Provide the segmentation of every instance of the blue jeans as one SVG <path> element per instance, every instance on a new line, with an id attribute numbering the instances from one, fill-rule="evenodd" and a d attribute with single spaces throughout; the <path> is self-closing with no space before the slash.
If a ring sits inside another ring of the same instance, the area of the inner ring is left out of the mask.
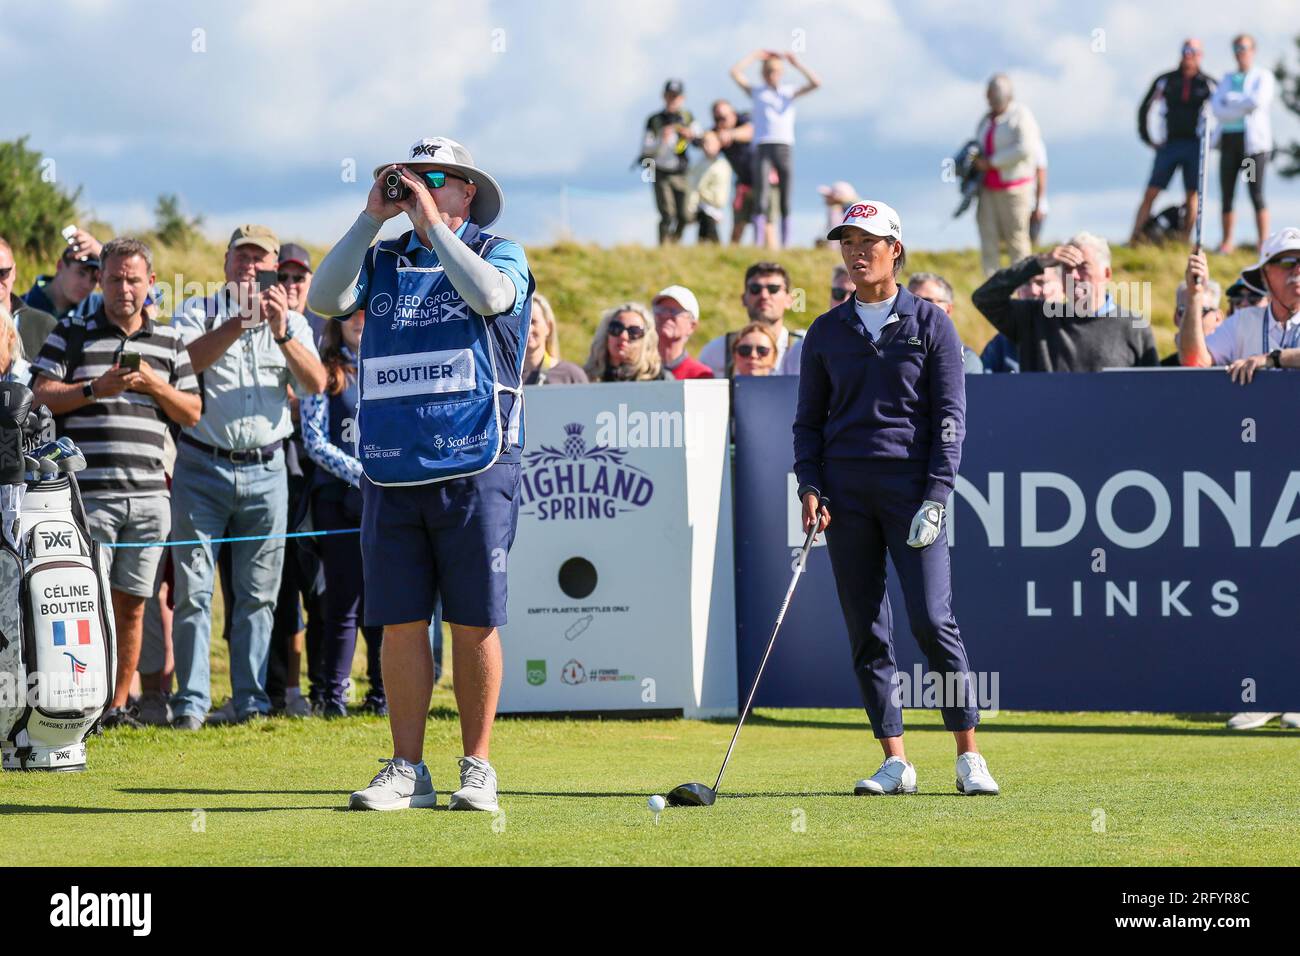
<path id="1" fill-rule="evenodd" d="M 270 461 L 257 464 L 235 464 L 179 442 L 172 492 L 172 539 L 206 541 L 219 537 L 281 535 L 286 531 L 288 495 L 283 451 L 277 451 Z M 265 687 L 267 665 L 285 548 L 283 537 L 231 543 L 233 562 L 233 601 L 230 640 L 230 665 L 233 703 L 238 717 L 271 710 Z M 177 692 L 172 699 L 174 717 L 204 717 L 211 705 L 209 664 L 212 600 L 215 572 L 213 544 L 179 546 L 173 550 L 176 594 L 173 636 Z"/>

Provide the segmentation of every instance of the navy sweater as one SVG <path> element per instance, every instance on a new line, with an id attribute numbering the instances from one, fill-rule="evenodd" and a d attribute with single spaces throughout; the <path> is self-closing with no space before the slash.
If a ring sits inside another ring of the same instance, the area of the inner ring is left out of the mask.
<path id="1" fill-rule="evenodd" d="M 965 399 L 962 345 L 952 321 L 941 309 L 900 287 L 893 309 L 899 320 L 884 327 L 878 342 L 872 342 L 856 317 L 853 296 L 816 319 L 805 336 L 802 353 L 798 405 L 794 426 L 794 469 L 800 487 L 823 488 L 822 468 L 825 462 L 911 461 L 927 473 L 925 499 L 946 503 L 955 483 L 965 431 Z"/>

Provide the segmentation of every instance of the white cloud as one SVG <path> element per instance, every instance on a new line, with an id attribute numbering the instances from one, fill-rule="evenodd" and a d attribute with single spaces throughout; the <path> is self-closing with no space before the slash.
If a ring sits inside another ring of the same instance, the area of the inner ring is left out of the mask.
<path id="1" fill-rule="evenodd" d="M 403 153 L 413 139 L 436 132 L 457 136 L 504 182 L 511 231 L 544 239 L 561 229 L 557 195 L 563 184 L 613 193 L 603 202 L 571 198 L 569 220 L 579 237 L 607 242 L 653 238 L 655 217 L 648 190 L 627 168 L 665 77 L 682 76 L 697 116 L 718 96 L 744 100 L 726 70 L 749 49 L 807 44 L 804 59 L 824 80 L 824 88 L 799 101 L 795 234 L 821 226 L 814 185 L 840 177 L 901 207 L 919 241 L 948 245 L 971 245 L 974 227 L 948 222 L 956 190 L 929 177 L 973 130 L 984 108 L 983 86 L 991 72 L 1006 71 L 1038 118 L 1062 175 L 1052 180 L 1056 215 L 1104 216 L 1123 231 L 1119 194 L 1134 204 L 1151 157 L 1135 138 L 1136 104 L 1156 73 L 1173 67 L 1184 32 L 1192 28 L 1207 45 L 1206 68 L 1216 75 L 1230 65 L 1229 39 L 1243 27 L 1259 35 L 1264 63 L 1291 53 L 1295 0 L 1192 0 L 1171 17 L 1167 6 L 1044 0 L 1007 0 L 994 6 L 937 0 L 760 0 L 714 4 L 663 2 L 431 3 L 408 0 L 365 6 L 338 0 L 289 0 L 268 4 L 79 0 L 55 17 L 43 5 L 8 6 L 0 50 L 0 81 L 9 91 L 29 91 L 39 76 L 39 94 L 8 97 L 5 136 L 31 131 L 33 146 L 55 157 L 63 181 L 84 183 L 97 212 L 118 224 L 147 225 L 156 194 L 177 191 L 214 225 L 258 217 L 305 238 L 326 241 L 349 223 L 362 202 L 360 186 L 336 178 L 340 162 L 353 158 L 363 181 L 372 166 Z M 1274 111 L 1280 139 L 1300 137 L 1300 123 L 1279 108 Z M 1268 184 L 1277 215 L 1287 208 L 1286 186 L 1273 176 Z M 1087 150 L 1106 163 L 1057 163 Z M 1131 164 L 1132 173 L 1122 185 L 1109 180 L 1118 164 Z M 1097 30 L 1104 30 L 1105 52 L 1092 49 Z"/>

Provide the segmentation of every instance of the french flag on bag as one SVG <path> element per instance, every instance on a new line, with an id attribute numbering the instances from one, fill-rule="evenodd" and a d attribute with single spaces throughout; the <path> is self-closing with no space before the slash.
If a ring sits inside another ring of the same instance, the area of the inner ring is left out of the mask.
<path id="1" fill-rule="evenodd" d="M 67 646 L 69 642 L 69 637 L 75 635 L 75 639 L 72 643 L 79 645 L 89 645 L 91 642 L 90 619 L 82 619 L 73 621 L 53 621 L 53 642 L 55 646 Z"/>

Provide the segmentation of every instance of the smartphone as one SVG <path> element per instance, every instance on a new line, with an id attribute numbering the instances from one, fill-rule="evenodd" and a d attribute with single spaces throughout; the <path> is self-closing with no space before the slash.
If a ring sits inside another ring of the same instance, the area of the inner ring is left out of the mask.
<path id="1" fill-rule="evenodd" d="M 278 283 L 278 272 L 275 270 L 257 270 L 256 277 L 259 292 L 264 292 Z"/>
<path id="2" fill-rule="evenodd" d="M 122 352 L 119 357 L 119 367 L 135 371 L 139 371 L 141 357 L 139 353 L 129 352 Z"/>

